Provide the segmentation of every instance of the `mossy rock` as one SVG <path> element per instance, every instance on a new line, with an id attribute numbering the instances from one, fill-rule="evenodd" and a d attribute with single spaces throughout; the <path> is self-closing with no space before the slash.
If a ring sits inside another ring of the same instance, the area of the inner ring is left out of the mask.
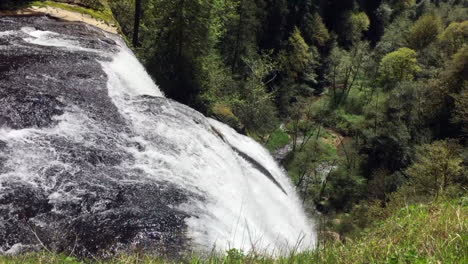
<path id="1" fill-rule="evenodd" d="M 224 103 L 215 103 L 211 109 L 211 111 L 214 117 L 220 121 L 226 124 L 227 124 L 233 128 L 238 131 L 242 130 L 242 126 L 239 120 L 234 114 L 230 106 Z"/>
<path id="2" fill-rule="evenodd" d="M 58 2 L 78 5 L 89 8 L 101 11 L 105 9 L 107 6 L 107 1 L 103 0 L 54 0 L 52 1 Z"/>
<path id="3" fill-rule="evenodd" d="M 108 8 L 108 4 L 107 0 L 53 0 L 48 2 L 53 2 L 69 4 L 76 5 L 80 6 L 99 11 L 104 11 Z M 45 2 L 48 0 L 0 0 L 0 9 L 11 10 L 17 9 L 19 8 L 28 7 L 31 3 L 36 2 Z"/>

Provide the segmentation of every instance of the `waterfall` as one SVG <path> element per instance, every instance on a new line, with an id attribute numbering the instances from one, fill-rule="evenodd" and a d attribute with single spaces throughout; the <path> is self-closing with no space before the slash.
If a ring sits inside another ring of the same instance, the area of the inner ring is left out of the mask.
<path id="1" fill-rule="evenodd" d="M 270 254 L 285 254 L 291 250 L 305 250 L 314 246 L 316 238 L 312 222 L 305 214 L 294 188 L 287 176 L 265 149 L 253 140 L 237 133 L 233 129 L 186 106 L 166 98 L 155 84 L 131 51 L 120 38 L 84 24 L 57 22 L 45 17 L 0 18 L 0 54 L 9 65 L 0 65 L 0 113 L 0 228 L 0 252 L 24 247 L 37 249 L 39 241 L 59 250 L 75 247 L 82 254 L 141 248 L 165 252 L 182 251 L 186 249 L 205 251 L 237 248 L 246 251 L 254 250 Z"/>

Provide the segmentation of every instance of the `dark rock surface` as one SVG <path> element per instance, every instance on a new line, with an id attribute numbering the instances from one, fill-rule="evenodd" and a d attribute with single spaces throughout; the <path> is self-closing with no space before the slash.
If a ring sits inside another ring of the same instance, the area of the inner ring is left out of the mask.
<path id="1" fill-rule="evenodd" d="M 125 164 L 131 164 L 134 160 L 126 148 L 133 147 L 142 150 L 143 146 L 122 137 L 120 132 L 129 130 L 126 123 L 108 95 L 106 74 L 99 63 L 110 59 L 100 53 L 83 50 L 69 50 L 57 47 L 36 45 L 23 40 L 29 37 L 24 31 L 29 28 L 52 31 L 70 36 L 70 41 L 78 42 L 81 47 L 107 52 L 116 51 L 116 43 L 100 31 L 84 24 L 60 22 L 46 17 L 1 17 L 0 22 L 0 238 L 0 253 L 19 247 L 34 249 L 46 248 L 87 256 L 112 253 L 118 250 L 156 249 L 161 253 L 171 254 L 182 251 L 189 242 L 186 236 L 185 214 L 176 207 L 187 201 L 188 193 L 170 183 L 151 178 L 142 171 L 128 168 Z M 71 123 L 76 117 L 83 117 L 86 127 L 68 128 L 68 134 L 53 132 L 61 119 L 68 118 Z M 30 141 L 15 137 L 13 133 L 28 133 Z M 88 128 L 91 132 L 83 133 L 79 130 Z M 38 153 L 36 158 L 30 153 Z"/>

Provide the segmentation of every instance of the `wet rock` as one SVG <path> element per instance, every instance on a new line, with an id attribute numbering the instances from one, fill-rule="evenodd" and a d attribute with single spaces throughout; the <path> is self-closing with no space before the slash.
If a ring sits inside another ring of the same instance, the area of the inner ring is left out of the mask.
<path id="1" fill-rule="evenodd" d="M 63 104 L 54 97 L 46 94 L 35 93 L 31 90 L 24 90 L 10 89 L 6 87 L 0 87 L 0 108 L 0 127 L 5 126 L 16 129 L 34 127 L 38 128 L 53 125 L 53 117 L 59 115 L 63 114 L 62 107 L 63 109 Z"/>
<path id="2" fill-rule="evenodd" d="M 144 145 L 121 137 L 122 131 L 130 133 L 126 122 L 108 95 L 107 78 L 100 63 L 109 59 L 92 50 L 99 50 L 103 53 L 117 50 L 116 42 L 108 38 L 100 31 L 79 23 L 60 23 L 46 17 L 16 17 L 7 21 L 0 17 L 0 32 L 17 32 L 0 38 L 0 108 L 0 147 L 0 253 L 19 252 L 45 248 L 86 256 L 105 255 L 122 250 L 155 250 L 162 254 L 175 254 L 188 248 L 187 228 L 184 219 L 189 216 L 176 208 L 194 195 L 170 183 L 160 181 L 142 170 L 130 168 L 135 159 L 126 148 L 134 148 L 141 152 L 145 150 Z M 30 30 L 49 30 L 70 36 L 70 42 L 86 49 L 74 49 L 37 45 L 24 41 L 29 37 L 20 29 L 26 27 Z M 8 131 L 16 130 L 31 134 L 24 140 L 9 136 Z M 74 126 L 54 131 L 63 119 Z"/>

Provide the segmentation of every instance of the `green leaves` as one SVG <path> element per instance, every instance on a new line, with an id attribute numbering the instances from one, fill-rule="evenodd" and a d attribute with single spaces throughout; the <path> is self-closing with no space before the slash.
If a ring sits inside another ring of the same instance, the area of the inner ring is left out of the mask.
<path id="1" fill-rule="evenodd" d="M 453 22 L 443 31 L 439 37 L 440 47 L 445 50 L 448 55 L 450 55 L 454 53 L 467 43 L 468 43 L 468 20 L 461 22 Z"/>
<path id="2" fill-rule="evenodd" d="M 419 50 L 426 47 L 432 42 L 437 39 L 437 37 L 442 29 L 443 25 L 441 20 L 439 16 L 428 14 L 430 15 L 424 15 L 419 18 L 411 28 L 407 39 L 410 47 Z"/>
<path id="3" fill-rule="evenodd" d="M 305 24 L 304 22 L 303 28 L 304 38 L 310 43 L 308 44 L 313 44 L 319 47 L 325 47 L 328 42 L 331 38 L 330 34 L 328 30 L 323 21 L 322 17 L 316 12 L 315 13 L 306 15 L 304 19 L 305 19 Z"/>
<path id="4" fill-rule="evenodd" d="M 415 51 L 411 49 L 407 48 L 401 48 L 384 56 L 380 64 L 380 70 L 381 80 L 385 85 L 385 83 L 394 84 L 398 82 L 408 80 L 412 80 L 415 74 L 419 72 L 421 69 L 418 65 Z"/>
<path id="5" fill-rule="evenodd" d="M 441 193 L 450 185 L 456 182 L 457 178 L 461 175 L 465 168 L 462 164 L 463 160 L 459 155 L 458 146 L 452 142 L 446 141 L 436 141 L 431 144 L 422 145 L 417 151 L 416 160 L 405 172 L 410 176 L 410 183 L 420 192 L 438 196 Z"/>
<path id="6" fill-rule="evenodd" d="M 300 75 L 308 71 L 313 65 L 314 60 L 317 59 L 317 52 L 310 49 L 309 45 L 305 42 L 301 34 L 300 30 L 296 27 L 291 35 L 288 40 L 288 45 L 286 49 L 280 52 L 279 57 L 278 55 L 282 70 L 286 73 L 289 78 L 296 80 L 300 77 Z"/>
<path id="7" fill-rule="evenodd" d="M 255 59 L 247 58 L 243 58 L 244 63 L 249 70 L 247 77 L 239 83 L 240 86 L 238 92 L 231 102 L 234 113 L 245 127 L 246 131 L 261 138 L 276 129 L 278 122 L 276 108 L 272 100 L 272 94 L 267 92 L 266 87 L 266 83 L 270 81 L 274 77 L 274 72 L 277 66 L 269 53 L 266 53 Z M 267 78 L 272 73 L 273 77 Z"/>
<path id="8" fill-rule="evenodd" d="M 363 32 L 367 31 L 369 29 L 370 23 L 369 17 L 363 12 L 359 12 L 357 13 L 351 13 L 348 18 L 348 21 L 350 30 L 349 34 L 351 35 L 351 39 L 353 42 L 358 41 L 361 37 Z"/>

